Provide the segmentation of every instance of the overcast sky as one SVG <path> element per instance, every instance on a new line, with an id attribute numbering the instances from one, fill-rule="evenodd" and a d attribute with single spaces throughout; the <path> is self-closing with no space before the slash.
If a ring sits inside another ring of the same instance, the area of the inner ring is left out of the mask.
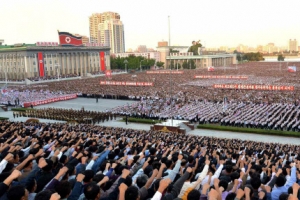
<path id="1" fill-rule="evenodd" d="M 274 42 L 277 46 L 286 46 L 289 39 L 300 39 L 299 10 L 300 4 L 300 0 L 287 0 L 283 1 L 275 0 L 183 0 L 84 0 L 1 0 L 0 7 L 0 39 L 4 39 L 6 44 L 23 43 L 34 43 L 38 41 L 53 42 L 58 42 L 57 30 L 80 34 L 89 36 L 89 24 L 88 17 L 93 13 L 111 11 L 119 13 L 125 29 L 125 43 L 126 49 L 131 48 L 135 49 L 139 45 L 155 48 L 158 41 L 164 40 L 168 41 L 168 16 L 170 16 L 171 24 L 171 45 L 190 45 L 192 40 L 196 40 L 200 39 L 207 47 L 215 47 L 224 46 L 235 47 L 239 44 L 242 44 L 255 47 L 259 44 L 265 45 L 270 42 Z"/>

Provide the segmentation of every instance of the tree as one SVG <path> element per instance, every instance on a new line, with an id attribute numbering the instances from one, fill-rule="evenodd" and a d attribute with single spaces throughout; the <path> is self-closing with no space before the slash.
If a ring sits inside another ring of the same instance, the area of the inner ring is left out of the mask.
<path id="1" fill-rule="evenodd" d="M 187 61 L 184 61 L 182 65 L 183 69 L 188 69 L 189 68 L 188 63 Z"/>
<path id="2" fill-rule="evenodd" d="M 188 63 L 188 69 L 195 69 L 196 67 L 195 61 L 193 60 L 189 60 Z"/>
<path id="3" fill-rule="evenodd" d="M 168 68 L 171 69 L 169 68 L 174 69 L 174 60 L 171 60 L 171 62 Z"/>
<path id="4" fill-rule="evenodd" d="M 277 60 L 280 61 L 284 61 L 285 57 L 281 54 L 279 54 Z"/>
<path id="5" fill-rule="evenodd" d="M 263 55 L 263 54 L 259 52 L 255 53 L 251 52 L 252 53 L 247 53 L 243 55 L 242 60 L 253 61 L 260 61 L 264 60 Z"/>
<path id="6" fill-rule="evenodd" d="M 130 55 L 127 57 L 122 58 L 120 57 L 115 57 L 111 56 L 110 62 L 112 70 L 113 69 L 125 69 L 125 65 L 124 61 L 126 60 L 128 61 L 127 68 L 128 69 L 132 69 L 136 70 L 137 68 L 139 71 L 141 65 L 143 69 L 151 69 L 149 68 L 155 65 L 155 59 L 145 59 L 145 58 L 141 56 Z"/>
<path id="7" fill-rule="evenodd" d="M 156 66 L 161 67 L 165 66 L 164 65 L 164 62 L 156 62 Z"/>

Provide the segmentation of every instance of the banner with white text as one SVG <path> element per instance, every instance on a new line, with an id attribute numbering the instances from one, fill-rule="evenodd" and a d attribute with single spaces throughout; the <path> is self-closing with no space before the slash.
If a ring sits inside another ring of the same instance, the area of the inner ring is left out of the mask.
<path id="1" fill-rule="evenodd" d="M 106 85 L 121 86 L 154 86 L 153 82 L 133 82 L 117 81 L 100 81 L 100 85 Z"/>
<path id="2" fill-rule="evenodd" d="M 248 79 L 248 76 L 239 76 L 229 75 L 223 76 L 225 75 L 221 75 L 217 76 L 219 75 L 214 76 L 206 75 L 195 75 L 194 78 L 205 79 Z"/>
<path id="3" fill-rule="evenodd" d="M 23 103 L 23 107 L 30 107 L 32 105 L 34 106 L 46 104 L 55 102 L 68 100 L 72 99 L 77 98 L 77 94 L 69 94 L 71 95 L 66 95 L 58 97 L 46 99 L 44 100 L 39 100 L 31 102 L 25 102 Z"/>
<path id="4" fill-rule="evenodd" d="M 256 85 L 248 84 L 250 85 L 242 84 L 215 84 L 212 86 L 216 89 L 233 89 L 250 90 L 264 90 L 281 91 L 294 91 L 294 86 L 284 86 L 266 85 Z"/>
<path id="5" fill-rule="evenodd" d="M 167 71 L 160 71 L 156 70 L 158 71 L 148 71 L 145 73 L 150 74 L 171 74 L 169 73 L 174 74 L 183 74 L 183 71 L 171 71 L 173 70 Z"/>

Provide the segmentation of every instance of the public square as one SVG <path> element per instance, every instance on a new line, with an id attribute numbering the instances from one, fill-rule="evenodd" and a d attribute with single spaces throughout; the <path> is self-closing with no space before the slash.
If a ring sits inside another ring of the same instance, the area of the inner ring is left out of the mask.
<path id="1" fill-rule="evenodd" d="M 98 111 L 107 111 L 113 108 L 134 103 L 135 101 L 116 100 L 106 99 L 99 99 L 98 103 L 96 103 L 96 99 L 92 98 L 78 98 L 75 99 L 47 104 L 34 107 L 35 109 L 44 108 L 59 108 L 80 110 L 83 106 L 85 110 Z M 213 137 L 235 139 L 233 138 L 238 138 L 244 140 L 251 140 L 256 141 L 277 143 L 288 144 L 300 144 L 300 138 L 277 136 L 262 135 L 246 133 L 241 133 L 225 131 L 220 131 L 201 129 L 196 129 L 186 133 L 188 134 Z M 127 126 L 120 117 L 115 120 L 106 121 L 103 123 L 97 123 L 97 125 L 104 126 L 126 128 L 140 130 L 150 130 L 150 125 L 146 124 L 134 123 L 129 122 Z M 10 112 L 0 112 L 2 117 L 9 117 L 9 120 L 14 121 L 25 121 L 29 118 L 23 117 L 13 118 L 13 112 L 9 111 Z M 64 121 L 51 120 L 47 119 L 40 119 L 40 122 L 44 122 L 55 123 L 55 122 L 64 123 Z"/>

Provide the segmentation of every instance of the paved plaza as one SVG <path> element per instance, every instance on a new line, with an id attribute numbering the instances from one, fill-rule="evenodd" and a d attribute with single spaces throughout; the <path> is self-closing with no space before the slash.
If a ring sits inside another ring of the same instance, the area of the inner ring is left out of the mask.
<path id="1" fill-rule="evenodd" d="M 41 108 L 50 107 L 71 109 L 80 109 L 83 107 L 87 110 L 99 111 L 103 111 L 108 110 L 115 107 L 133 103 L 135 101 L 112 100 L 106 99 L 99 99 L 99 103 L 96 103 L 96 99 L 88 98 L 77 98 L 71 100 L 58 102 L 34 107 L 37 108 Z M 203 136 L 226 138 L 238 138 L 244 140 L 251 140 L 256 141 L 277 143 L 292 144 L 296 144 L 296 145 L 300 144 L 300 138 L 287 137 L 279 136 L 271 136 L 254 134 L 246 133 L 240 133 L 225 131 L 206 130 L 202 129 L 198 129 L 191 131 L 187 134 L 192 134 L 196 135 Z M 145 124 L 133 123 L 128 123 L 128 125 L 121 121 L 121 118 L 117 118 L 116 120 L 108 121 L 96 125 L 104 126 L 119 127 L 132 129 L 145 130 L 150 130 L 150 125 Z M 12 121 L 25 121 L 29 118 L 25 117 L 13 118 L 13 112 L 9 111 L 10 112 L 0 112 L 0 117 L 8 117 Z M 56 122 L 63 122 L 65 121 L 60 121 L 45 119 L 40 119 L 41 122 L 53 123 Z"/>

